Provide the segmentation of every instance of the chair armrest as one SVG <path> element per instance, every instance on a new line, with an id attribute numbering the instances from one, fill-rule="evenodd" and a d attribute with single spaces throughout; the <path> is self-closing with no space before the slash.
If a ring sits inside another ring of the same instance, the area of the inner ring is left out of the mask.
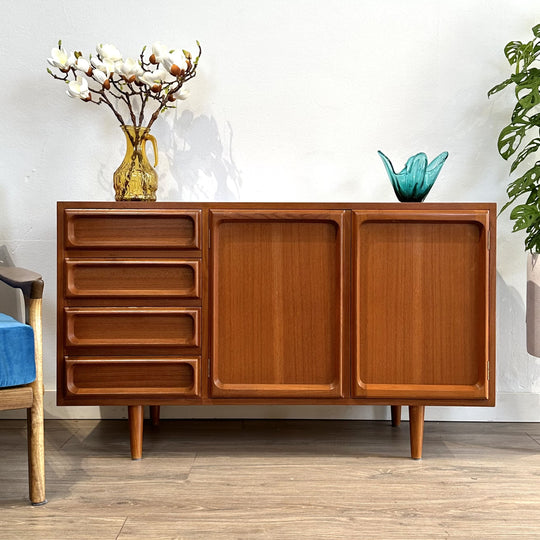
<path id="1" fill-rule="evenodd" d="M 21 289 L 25 297 L 32 299 L 41 299 L 42 297 L 44 284 L 41 275 L 32 271 L 16 267 L 0 267 L 0 280 L 12 287 Z"/>

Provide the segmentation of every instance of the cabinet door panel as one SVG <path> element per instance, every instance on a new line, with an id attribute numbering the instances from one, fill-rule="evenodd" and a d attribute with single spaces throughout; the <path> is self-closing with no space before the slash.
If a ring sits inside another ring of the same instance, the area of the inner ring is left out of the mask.
<path id="1" fill-rule="evenodd" d="M 353 305 L 353 343 L 354 395 L 359 397 L 437 399 L 489 399 L 488 366 L 490 352 L 489 331 L 490 319 L 489 250 L 489 212 L 419 212 L 406 211 L 367 211 L 354 213 L 353 279 L 355 287 Z"/>
<path id="2" fill-rule="evenodd" d="M 344 273 L 347 269 L 344 251 L 344 211 L 309 212 L 277 211 L 222 211 L 211 214 L 212 341 L 212 395 L 216 397 L 269 397 L 276 396 L 329 397 L 342 395 L 345 319 Z"/>

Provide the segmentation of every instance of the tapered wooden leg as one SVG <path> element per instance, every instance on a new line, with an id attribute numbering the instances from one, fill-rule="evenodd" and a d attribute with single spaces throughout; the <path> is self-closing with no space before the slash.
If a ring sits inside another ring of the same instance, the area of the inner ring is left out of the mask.
<path id="1" fill-rule="evenodd" d="M 33 506 L 38 506 L 48 503 L 45 496 L 45 475 L 44 442 L 43 409 L 35 406 L 27 410 L 28 451 L 29 498 Z"/>
<path id="2" fill-rule="evenodd" d="M 42 324 L 42 298 L 34 298 L 29 300 L 29 322 L 34 331 L 34 337 L 36 369 L 36 380 L 32 383 L 33 397 L 33 406 L 27 410 L 28 456 L 29 494 L 31 503 L 35 506 L 46 504 L 45 481 L 44 434 L 44 407 L 43 403 L 44 395 L 43 379 Z"/>
<path id="3" fill-rule="evenodd" d="M 417 460 L 422 458 L 422 457 L 424 422 L 424 416 L 425 406 L 409 406 L 410 439 L 411 454 L 411 458 Z"/>
<path id="4" fill-rule="evenodd" d="M 154 406 L 150 406 L 150 412 L 152 424 L 155 427 L 159 425 L 160 421 L 160 408 L 159 404 Z"/>
<path id="5" fill-rule="evenodd" d="M 128 413 L 130 432 L 131 458 L 134 460 L 138 460 L 142 458 L 143 428 L 144 409 L 142 405 L 136 406 L 128 406 Z"/>
<path id="6" fill-rule="evenodd" d="M 401 406 L 397 405 L 395 406 L 391 406 L 391 411 L 392 425 L 393 427 L 397 427 L 400 425 L 401 421 Z"/>

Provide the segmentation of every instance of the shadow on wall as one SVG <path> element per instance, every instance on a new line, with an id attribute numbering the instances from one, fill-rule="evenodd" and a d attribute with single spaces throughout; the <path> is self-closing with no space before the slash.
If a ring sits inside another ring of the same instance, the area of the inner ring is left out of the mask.
<path id="1" fill-rule="evenodd" d="M 215 117 L 203 115 L 195 116 L 191 111 L 185 110 L 180 114 L 176 111 L 155 124 L 151 131 L 158 142 L 159 162 L 156 168 L 158 175 L 158 184 L 157 201 L 231 201 L 238 200 L 241 183 L 240 173 L 232 157 L 232 147 L 233 133 L 230 124 L 226 123 L 226 133 L 222 139 Z M 112 174 L 122 161 L 125 155 L 126 147 L 123 137 L 118 136 L 118 153 L 112 166 L 110 162 L 102 164 L 98 172 L 98 182 L 102 189 L 114 199 L 114 192 L 112 184 Z M 154 164 L 152 145 L 147 143 L 147 151 L 150 164 Z"/>
<path id="2" fill-rule="evenodd" d="M 528 355 L 526 346 L 525 303 L 516 289 L 507 285 L 499 273 L 497 271 L 497 327 L 496 331 L 497 351 L 497 392 L 537 392 L 540 379 L 540 364 L 535 357 Z"/>
<path id="3" fill-rule="evenodd" d="M 216 121 L 214 117 L 204 115 L 196 116 L 190 111 L 184 110 L 181 114 L 175 113 L 171 123 L 167 117 L 167 127 L 157 134 L 158 143 L 164 150 L 159 153 L 160 162 L 158 168 L 160 186 L 158 194 L 161 200 L 205 200 L 228 201 L 238 200 L 241 183 L 240 173 L 234 161 L 232 154 L 233 133 L 230 124 L 226 123 L 226 132 L 222 138 Z"/>

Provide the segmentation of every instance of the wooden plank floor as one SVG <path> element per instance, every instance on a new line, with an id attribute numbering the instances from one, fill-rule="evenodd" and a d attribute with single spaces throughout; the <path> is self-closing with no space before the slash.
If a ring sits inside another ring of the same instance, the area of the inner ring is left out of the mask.
<path id="1" fill-rule="evenodd" d="M 188 421 L 164 420 L 158 428 L 145 425 L 144 460 L 130 461 L 127 421 L 50 420 L 46 422 L 46 460 L 48 505 L 32 508 L 27 502 L 25 443 L 25 422 L 3 419 L 0 423 L 0 539 L 123 539 L 292 539 L 414 539 L 459 538 L 463 539 L 540 538 L 540 424 L 446 423 L 426 422 L 423 461 L 409 460 L 408 422 L 395 429 L 386 422 L 356 421 Z"/>

